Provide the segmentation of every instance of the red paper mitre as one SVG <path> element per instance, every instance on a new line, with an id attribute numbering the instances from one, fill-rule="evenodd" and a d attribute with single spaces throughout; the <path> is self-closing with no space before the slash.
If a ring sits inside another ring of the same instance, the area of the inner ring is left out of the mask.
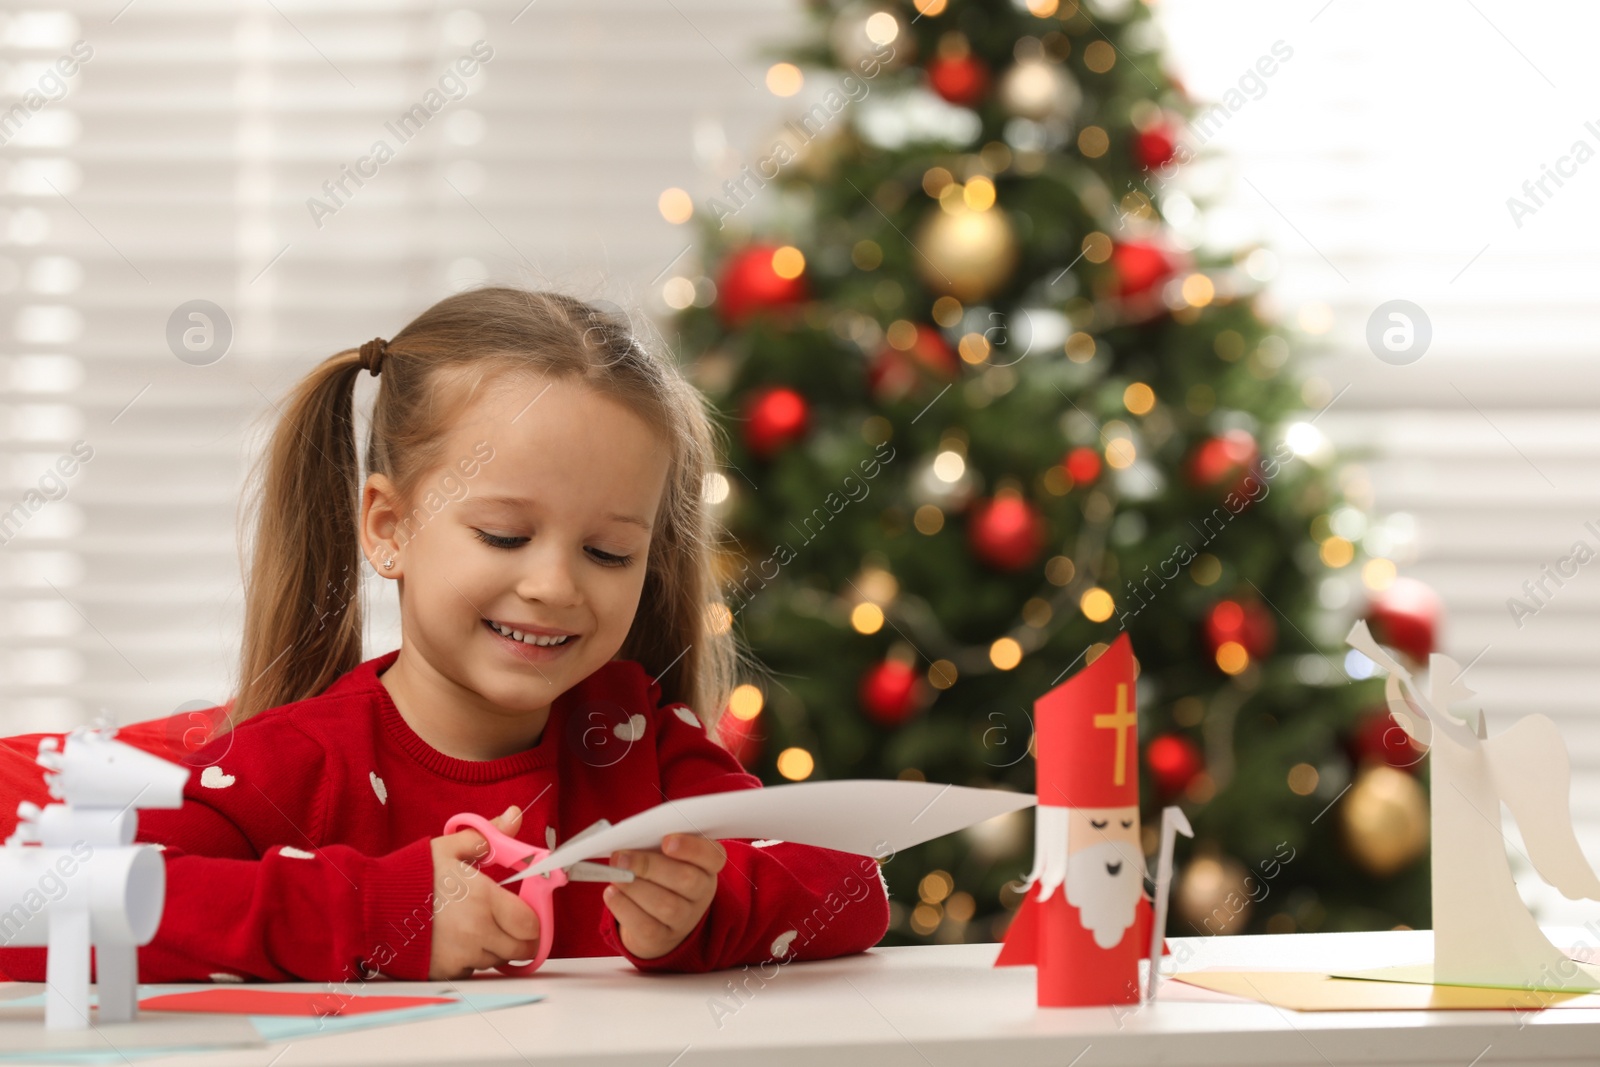
<path id="1" fill-rule="evenodd" d="M 1133 807 L 1138 805 L 1138 737 L 1133 656 L 1128 635 L 1122 634 L 1091 664 L 1035 701 L 1036 761 L 1036 785 L 1039 804 L 1079 808 Z"/>

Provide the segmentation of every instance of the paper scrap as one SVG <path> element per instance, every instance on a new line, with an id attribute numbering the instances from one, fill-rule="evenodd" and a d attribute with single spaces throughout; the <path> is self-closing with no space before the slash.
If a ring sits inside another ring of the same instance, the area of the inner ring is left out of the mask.
<path id="1" fill-rule="evenodd" d="M 1397 981 L 1367 981 L 1315 972 L 1198 971 L 1173 976 L 1180 982 L 1288 1009 L 1308 1011 L 1433 1010 L 1535 1010 L 1558 1007 L 1600 1008 L 1600 994 L 1548 993 L 1526 990 L 1414 984 Z"/>
<path id="2" fill-rule="evenodd" d="M 617 849 L 656 849 L 668 833 L 695 833 L 714 839 L 767 838 L 883 858 L 903 849 L 1035 804 L 1035 795 L 994 788 L 977 788 L 928 782 L 893 780 L 835 780 L 777 785 L 668 800 L 598 833 L 565 843 L 538 862 L 503 881 L 502 885 L 589 859 L 608 856 Z"/>
<path id="3" fill-rule="evenodd" d="M 150 997 L 139 1001 L 141 1009 L 156 1011 L 216 1013 L 254 1015 L 329 1016 L 369 1013 L 455 1002 L 455 998 L 387 995 L 344 995 L 327 991 L 304 992 L 242 988 L 218 988 Z"/>

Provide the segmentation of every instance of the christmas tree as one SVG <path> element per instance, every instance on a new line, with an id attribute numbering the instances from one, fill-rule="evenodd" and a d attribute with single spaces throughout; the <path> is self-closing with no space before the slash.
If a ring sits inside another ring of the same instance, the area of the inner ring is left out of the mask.
<path id="1" fill-rule="evenodd" d="M 1161 805 L 1182 804 L 1197 834 L 1179 846 L 1172 935 L 1427 926 L 1426 804 L 1418 760 L 1381 709 L 1381 689 L 1340 644 L 1353 613 L 1327 610 L 1340 594 L 1376 590 L 1375 633 L 1418 657 L 1431 648 L 1435 612 L 1396 571 L 1313 419 L 1332 389 L 1292 373 L 1294 332 L 1271 321 L 1266 288 L 1273 257 L 1260 247 L 1215 249 L 1196 237 L 1205 204 L 1184 191 L 1185 130 L 1200 109 L 1162 63 L 1159 34 L 1142 2 L 882 0 L 864 5 L 812 2 L 813 39 L 772 56 L 768 88 L 797 100 L 792 117 L 739 168 L 716 176 L 698 198 L 670 189 L 662 213 L 700 233 L 663 288 L 676 348 L 726 420 L 729 467 L 706 488 L 729 532 L 726 617 L 766 669 L 736 691 L 722 720 L 723 741 L 766 781 L 894 777 L 1033 791 L 1032 702 L 1128 631 L 1137 659 L 1145 850 L 1153 853 Z M 999 939 L 1033 856 L 1031 815 L 932 841 L 891 859 L 892 944 Z"/>

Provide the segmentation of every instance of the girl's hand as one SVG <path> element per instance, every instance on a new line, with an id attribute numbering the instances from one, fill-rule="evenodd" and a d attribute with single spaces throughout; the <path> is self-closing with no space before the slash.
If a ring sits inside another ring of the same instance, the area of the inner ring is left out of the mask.
<path id="1" fill-rule="evenodd" d="M 532 959 L 537 953 L 540 926 L 536 913 L 518 894 L 482 876 L 472 861 L 488 856 L 488 842 L 475 830 L 469 828 L 432 839 L 434 871 L 433 919 L 429 974 L 430 980 L 470 978 L 475 969 L 495 967 L 508 961 Z M 515 836 L 522 812 L 513 806 L 491 822 L 504 833 Z"/>
<path id="2" fill-rule="evenodd" d="M 718 874 L 726 862 L 726 850 L 718 843 L 702 835 L 674 834 L 666 836 L 661 849 L 618 851 L 611 858 L 612 864 L 633 871 L 634 881 L 609 884 L 602 897 L 617 919 L 624 948 L 640 959 L 656 959 L 677 947 L 698 924 L 713 900 Z"/>

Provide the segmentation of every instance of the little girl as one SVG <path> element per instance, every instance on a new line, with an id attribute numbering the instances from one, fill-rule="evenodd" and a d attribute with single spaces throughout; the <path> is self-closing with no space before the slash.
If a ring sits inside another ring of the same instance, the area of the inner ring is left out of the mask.
<path id="1" fill-rule="evenodd" d="M 452 814 L 478 812 L 523 841 L 550 848 L 602 818 L 615 822 L 674 798 L 762 786 L 711 735 L 739 660 L 711 561 L 716 532 L 701 487 L 714 462 L 715 437 L 701 396 L 668 361 L 638 344 L 623 321 L 571 296 L 482 287 L 442 299 L 393 337 L 339 353 L 313 369 L 289 397 L 266 454 L 246 597 L 239 692 L 229 706 L 232 728 L 196 753 L 181 810 L 142 812 L 138 838 L 165 847 L 166 907 L 155 940 L 138 950 L 141 981 L 446 979 L 533 956 L 543 931 L 502 868 L 473 864 L 488 851 L 477 831 L 441 832 Z M 850 954 L 876 945 L 888 926 L 887 890 L 876 859 L 793 843 L 670 835 L 659 848 L 612 854 L 634 882 L 575 882 L 555 892 L 551 957 L 621 955 L 641 971 L 695 971 Z M 358 573 L 364 559 L 399 588 L 402 647 L 363 662 Z M 352 417 L 352 388 L 363 369 L 380 378 L 367 449 L 368 476 L 360 482 Z M 17 980 L 43 980 L 44 949 L 0 948 L 0 969 Z"/>

